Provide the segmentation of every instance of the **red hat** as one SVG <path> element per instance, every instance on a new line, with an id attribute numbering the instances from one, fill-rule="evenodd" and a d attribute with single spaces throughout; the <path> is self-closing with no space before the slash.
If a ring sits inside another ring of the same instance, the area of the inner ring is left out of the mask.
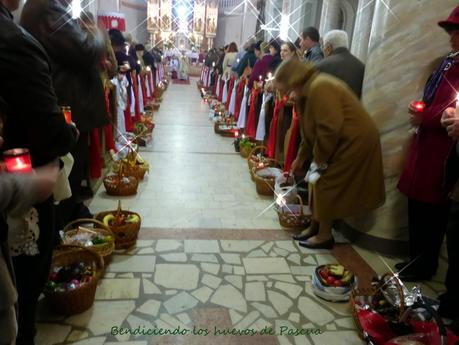
<path id="1" fill-rule="evenodd" d="M 448 30 L 459 29 L 459 4 L 450 14 L 448 18 L 445 20 L 438 22 L 438 25 L 448 31 Z"/>

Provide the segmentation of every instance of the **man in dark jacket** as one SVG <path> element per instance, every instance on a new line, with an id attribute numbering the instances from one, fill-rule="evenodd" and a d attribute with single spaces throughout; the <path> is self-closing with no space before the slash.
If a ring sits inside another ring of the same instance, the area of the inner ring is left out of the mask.
<path id="1" fill-rule="evenodd" d="M 320 47 L 320 37 L 319 33 L 317 29 L 313 27 L 309 27 L 304 29 L 301 35 L 300 40 L 300 47 L 303 52 L 304 56 L 304 60 L 312 63 L 316 63 L 323 59 L 323 55 L 322 51 Z"/>
<path id="2" fill-rule="evenodd" d="M 364 75 L 365 65 L 357 58 L 350 53 L 348 36 L 346 32 L 341 30 L 332 30 L 325 35 L 323 39 L 323 52 L 325 58 L 316 64 L 316 68 L 320 71 L 330 74 L 344 81 L 354 92 L 360 99 L 361 96 L 362 86 Z"/>
<path id="3" fill-rule="evenodd" d="M 253 68 L 257 60 L 257 58 L 254 51 L 255 49 L 256 43 L 254 43 L 249 47 L 248 48 L 246 53 L 243 57 L 239 63 L 237 69 L 237 73 L 240 78 L 244 73 L 244 70 L 248 67 Z"/>
<path id="4" fill-rule="evenodd" d="M 24 6 L 21 16 L 21 25 L 35 37 L 43 46 L 50 57 L 52 64 L 52 77 L 59 104 L 71 107 L 72 117 L 81 134 L 78 143 L 72 152 L 75 162 L 69 178 L 72 193 L 72 197 L 59 204 L 60 226 L 78 218 L 90 216 L 90 212 L 82 202 L 84 197 L 81 193 L 82 180 L 89 180 L 89 135 L 92 130 L 108 124 L 108 117 L 105 104 L 104 91 L 99 72 L 99 66 L 104 55 L 105 47 L 103 38 L 98 30 L 91 32 L 82 30 L 77 21 L 72 19 L 69 12 L 64 6 L 69 4 L 69 0 L 29 0 Z"/>
<path id="5" fill-rule="evenodd" d="M 10 12 L 18 8 L 19 0 L 0 0 L 0 73 L 3 78 L 0 84 L 0 110 L 3 120 L 4 149 L 23 147 L 30 149 L 32 161 L 34 168 L 46 165 L 69 152 L 76 141 L 77 132 L 74 126 L 66 124 L 57 102 L 51 80 L 49 59 L 43 47 L 30 35 L 14 23 Z M 35 333 L 35 321 L 37 302 L 48 276 L 55 235 L 53 199 L 49 197 L 46 201 L 34 206 L 38 213 L 38 223 L 40 234 L 37 243 L 39 254 L 31 256 L 19 253 L 13 261 L 17 281 L 18 299 L 19 331 L 17 345 L 32 344 Z M 0 334 L 1 339 L 5 330 L 1 329 Z M 3 232 L 5 223 L 2 218 Z"/>

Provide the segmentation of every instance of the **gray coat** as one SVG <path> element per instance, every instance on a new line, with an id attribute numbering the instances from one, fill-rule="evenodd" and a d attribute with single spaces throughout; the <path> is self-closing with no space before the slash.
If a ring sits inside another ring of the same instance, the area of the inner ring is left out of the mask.
<path id="1" fill-rule="evenodd" d="M 321 61 L 324 57 L 324 56 L 319 43 L 317 43 L 317 44 L 307 50 L 304 55 L 304 60 L 311 63 L 316 64 Z"/>
<path id="2" fill-rule="evenodd" d="M 344 48 L 337 48 L 331 55 L 325 58 L 317 64 L 315 66 L 318 70 L 332 75 L 344 81 L 354 92 L 360 99 L 361 95 L 365 66 L 361 61 L 350 53 L 348 49 Z"/>
<path id="3" fill-rule="evenodd" d="M 25 176 L 2 173 L 0 173 L 0 271 L 0 329 L 4 338 L 0 343 L 4 344 L 2 341 L 6 341 L 7 344 L 14 342 L 16 327 L 14 312 L 14 306 L 17 300 L 17 293 L 14 286 L 14 276 L 7 241 L 7 226 L 1 213 L 6 212 L 13 214 L 19 214 L 25 211 L 37 202 L 34 195 L 35 186 L 32 180 Z"/>

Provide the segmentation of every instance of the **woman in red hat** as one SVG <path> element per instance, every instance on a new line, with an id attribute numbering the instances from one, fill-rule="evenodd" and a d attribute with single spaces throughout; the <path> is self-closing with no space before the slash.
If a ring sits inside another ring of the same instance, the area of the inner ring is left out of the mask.
<path id="1" fill-rule="evenodd" d="M 455 104 L 456 99 L 459 88 L 459 43 L 458 39 L 459 19 L 459 6 L 457 6 L 446 20 L 438 23 L 449 34 L 452 51 L 442 62 L 427 82 L 424 90 L 423 101 L 426 105 L 423 111 L 417 111 L 410 106 L 410 122 L 416 130 L 404 168 L 398 186 L 401 192 L 408 197 L 408 209 L 410 248 L 410 262 L 403 262 L 395 265 L 401 278 L 406 281 L 427 280 L 431 278 L 437 270 L 439 253 L 447 227 L 448 217 L 450 207 L 449 192 L 444 180 L 446 160 L 455 143 L 441 124 L 441 118 L 444 111 Z"/>

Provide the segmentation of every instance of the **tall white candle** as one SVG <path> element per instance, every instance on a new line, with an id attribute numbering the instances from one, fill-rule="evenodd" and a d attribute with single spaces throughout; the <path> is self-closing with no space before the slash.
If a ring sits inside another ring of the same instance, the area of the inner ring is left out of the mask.
<path id="1" fill-rule="evenodd" d="M 458 92 L 456 99 L 456 106 L 455 113 L 455 117 L 459 117 L 459 94 Z"/>

